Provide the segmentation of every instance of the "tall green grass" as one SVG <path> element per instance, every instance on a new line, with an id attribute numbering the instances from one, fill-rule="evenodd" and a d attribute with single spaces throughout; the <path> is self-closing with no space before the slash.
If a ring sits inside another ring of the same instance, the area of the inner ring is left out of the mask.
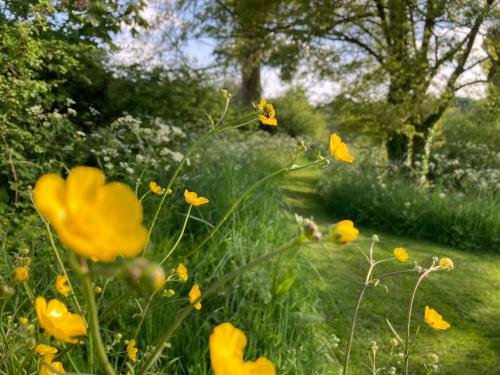
<path id="1" fill-rule="evenodd" d="M 335 165 L 335 173 L 325 173 L 320 181 L 319 190 L 326 204 L 334 215 L 350 218 L 363 225 L 367 225 L 386 230 L 396 234 L 425 239 L 465 249 L 481 249 L 495 251 L 500 251 L 500 202 L 496 194 L 484 192 L 467 192 L 466 194 L 443 189 L 438 186 L 430 188 L 422 188 L 403 178 L 378 171 L 372 166 L 363 166 L 361 161 L 355 168 Z"/>
<path id="2" fill-rule="evenodd" d="M 224 321 L 229 321 L 246 332 L 250 340 L 245 354 L 246 358 L 254 360 L 260 356 L 266 356 L 276 363 L 279 374 L 297 374 L 326 373 L 329 363 L 327 356 L 318 361 L 318 342 L 322 337 L 323 317 L 317 313 L 315 291 L 302 288 L 297 269 L 306 262 L 299 250 L 287 254 L 241 277 L 204 303 L 202 310 L 193 314 L 178 331 L 172 341 L 172 349 L 166 352 L 168 356 L 160 365 L 158 370 L 178 374 L 209 374 L 208 338 L 214 326 Z M 294 141 L 287 137 L 278 137 L 263 133 L 249 137 L 244 133 L 210 143 L 210 153 L 201 153 L 194 163 L 185 184 L 210 199 L 210 204 L 191 213 L 200 220 L 192 220 L 188 225 L 185 241 L 176 256 L 177 260 L 184 261 L 190 271 L 192 281 L 200 284 L 202 288 L 241 265 L 289 240 L 295 234 L 290 230 L 291 216 L 283 209 L 281 192 L 276 187 L 277 181 L 273 181 L 247 199 L 241 208 L 213 239 L 199 251 L 185 258 L 209 230 L 245 189 L 260 178 L 277 169 L 288 160 L 287 152 L 295 147 Z M 152 342 L 161 328 L 166 326 L 180 304 L 169 304 L 167 300 L 158 300 L 142 334 L 140 342 Z M 186 296 L 188 289 L 183 287 L 179 293 Z"/>
<path id="3" fill-rule="evenodd" d="M 260 133 L 255 135 L 238 133 L 230 137 L 219 138 L 209 143 L 193 157 L 184 177 L 173 186 L 174 191 L 165 205 L 146 256 L 150 260 L 160 261 L 178 236 L 187 209 L 182 192 L 187 188 L 209 198 L 210 204 L 192 209 L 184 238 L 174 254 L 164 266 L 170 275 L 181 260 L 189 268 L 189 283 L 170 282 L 166 288 L 176 290 L 176 297 L 158 296 L 152 304 L 137 337 L 140 359 L 152 349 L 152 345 L 186 303 L 189 289 L 194 282 L 200 284 L 202 290 L 225 274 L 290 240 L 296 234 L 290 228 L 292 217 L 282 206 L 282 197 L 275 180 L 252 194 L 206 246 L 192 254 L 192 250 L 248 186 L 288 162 L 288 151 L 295 149 L 295 142 L 289 138 Z M 216 324 L 228 321 L 245 331 L 250 341 L 244 357 L 250 361 L 264 355 L 275 363 L 279 374 L 327 374 L 330 363 L 322 332 L 325 320 L 317 311 L 316 290 L 304 288 L 296 269 L 310 267 L 300 250 L 285 255 L 240 277 L 203 303 L 202 310 L 191 315 L 176 332 L 153 373 L 190 374 L 211 374 L 208 347 L 209 336 Z M 125 370 L 126 350 L 123 340 L 132 338 L 140 321 L 149 297 L 130 290 L 117 278 L 109 279 L 109 267 L 96 264 L 91 267 L 96 275 L 96 284 L 105 290 L 98 298 L 101 329 L 110 359 L 116 367 Z M 29 285 L 34 294 L 52 298 L 62 298 L 54 289 L 55 276 L 60 273 L 42 223 L 36 216 L 17 217 L 3 244 L 5 256 L 0 263 L 0 268 L 6 279 L 14 266 L 14 259 L 22 247 L 29 246 L 32 259 Z M 7 363 L 0 362 L 0 374 L 14 374 L 17 358 L 25 358 L 20 374 L 30 374 L 37 370 L 39 359 L 26 344 L 30 339 L 16 319 L 25 315 L 34 325 L 36 342 L 45 342 L 37 323 L 35 311 L 22 286 L 17 284 L 15 296 L 0 300 L 1 329 L 9 338 L 9 349 L 15 349 L 14 358 L 10 352 Z M 67 371 L 99 374 L 98 367 L 92 348 L 86 345 L 68 346 L 68 354 L 60 357 Z M 146 223 L 151 220 L 151 213 L 159 198 L 150 194 L 145 201 Z M 78 311 L 71 298 L 65 300 L 70 311 Z M 70 271 L 70 277 L 75 284 L 77 279 Z M 122 334 L 122 341 L 115 340 L 117 334 Z M 158 182 L 164 184 L 163 177 L 159 176 Z M 112 266 L 120 266 L 119 259 Z"/>

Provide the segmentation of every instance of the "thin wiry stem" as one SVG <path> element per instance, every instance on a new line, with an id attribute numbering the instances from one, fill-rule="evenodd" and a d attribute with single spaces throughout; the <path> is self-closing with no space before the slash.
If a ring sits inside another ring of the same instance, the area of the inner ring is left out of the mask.
<path id="1" fill-rule="evenodd" d="M 373 255 L 374 251 L 375 241 L 372 241 L 370 248 L 369 255 L 369 262 L 370 266 L 367 273 L 364 284 L 363 288 L 360 294 L 355 308 L 353 313 L 351 325 L 349 334 L 349 338 L 346 349 L 344 361 L 343 375 L 347 375 L 348 373 L 350 358 L 351 349 L 359 310 L 364 296 L 367 289 L 371 283 L 371 277 L 373 270 L 376 265 Z"/>
<path id="2" fill-rule="evenodd" d="M 107 356 L 100 330 L 99 320 L 97 306 L 95 299 L 95 293 L 92 284 L 91 276 L 87 265 L 84 259 L 81 259 L 82 263 L 80 264 L 74 254 L 70 254 L 69 260 L 75 272 L 80 278 L 83 295 L 86 303 L 87 310 L 89 317 L 89 326 L 91 337 L 97 357 L 106 375 L 116 375 L 116 374 Z"/>
<path id="3" fill-rule="evenodd" d="M 184 221 L 181 231 L 176 241 L 170 250 L 165 256 L 160 263 L 161 266 L 171 255 L 175 250 L 179 244 L 185 232 L 186 227 L 190 216 L 190 212 L 191 212 L 193 206 L 189 205 L 188 211 L 187 211 L 185 220 Z"/>
<path id="4" fill-rule="evenodd" d="M 283 174 L 293 172 L 314 166 L 314 165 L 323 164 L 325 160 L 317 160 L 313 162 L 299 167 L 293 167 L 293 165 L 288 166 L 280 169 L 264 177 L 252 185 L 240 195 L 240 196 L 231 206 L 211 231 L 207 234 L 203 240 L 196 245 L 189 253 L 185 255 L 185 258 L 188 258 L 195 253 L 214 237 L 214 236 L 223 225 L 227 221 L 240 205 L 244 201 L 259 187 L 268 181 Z"/>
<path id="5" fill-rule="evenodd" d="M 440 268 L 438 267 L 434 267 L 434 261 L 433 264 L 421 274 L 417 281 L 412 294 L 409 307 L 407 325 L 407 329 L 405 341 L 405 364 L 404 375 L 408 375 L 409 367 L 409 360 L 411 348 L 410 347 L 411 322 L 413 306 L 417 290 L 422 281 L 432 272 Z"/>
<path id="6" fill-rule="evenodd" d="M 245 121 L 242 123 L 238 123 L 235 125 L 222 128 L 215 128 L 207 132 L 203 136 L 193 143 L 185 154 L 175 170 L 168 183 L 158 205 L 154 214 L 152 222 L 149 229 L 146 241 L 144 246 L 143 253 L 144 254 L 148 245 L 150 241 L 151 236 L 156 224 L 161 210 L 167 197 L 170 193 L 172 187 L 178 175 L 187 161 L 189 157 L 197 148 L 197 147 L 203 143 L 211 136 L 215 134 L 239 128 L 246 125 L 251 122 L 257 120 L 256 115 L 252 115 L 249 121 Z"/>

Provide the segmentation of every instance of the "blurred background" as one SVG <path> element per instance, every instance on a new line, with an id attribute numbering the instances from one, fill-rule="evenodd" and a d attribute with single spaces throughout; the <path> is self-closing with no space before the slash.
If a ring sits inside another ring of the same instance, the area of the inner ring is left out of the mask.
<path id="1" fill-rule="evenodd" d="M 42 230 L 31 207 L 28 191 L 40 174 L 52 171 L 62 173 L 79 164 L 100 166 L 110 179 L 120 179 L 144 191 L 149 180 L 165 183 L 189 145 L 209 128 L 206 114 L 220 115 L 225 104 L 219 90 L 226 87 L 234 96 L 226 119 L 231 121 L 251 111 L 262 96 L 276 107 L 278 127 L 246 128 L 216 139 L 192 158 L 177 192 L 188 185 L 211 200 L 211 210 L 195 212 L 200 221 L 187 227 L 187 244 L 180 247 L 180 259 L 248 185 L 287 162 L 299 138 L 309 147 L 303 160 L 327 153 L 328 134 L 340 133 L 356 159 L 351 166 L 334 163 L 328 168 L 286 177 L 257 194 L 211 246 L 197 268 L 200 277 L 214 277 L 291 236 L 293 212 L 315 217 L 323 229 L 336 220 L 348 218 L 360 226 L 363 235 L 356 247 L 366 250 L 372 233 L 381 235 L 380 251 L 387 256 L 394 246 L 405 246 L 416 257 L 449 256 L 457 260 L 456 274 L 436 277 L 425 292 L 456 328 L 436 339 L 427 331 L 417 354 L 414 373 L 426 373 L 431 352 L 442 358 L 435 370 L 450 374 L 497 374 L 500 369 L 500 291 L 500 271 L 500 9 L 498 0 L 198 0 L 8 0 L 0 1 L 0 211 L 4 252 L 15 251 L 23 244 L 46 251 L 45 244 L 29 239 L 35 229 Z M 282 374 L 336 374 L 341 365 L 350 312 L 363 278 L 363 259 L 358 252 L 348 250 L 347 258 L 331 249 L 313 249 L 281 261 L 279 268 L 267 268 L 241 280 L 240 290 L 226 291 L 207 307 L 208 317 L 197 316 L 184 330 L 183 336 L 206 337 L 213 323 L 231 318 L 248 332 L 256 332 L 248 353 L 272 358 Z M 383 320 L 392 314 L 404 320 L 400 307 L 413 280 L 389 285 L 404 294 L 374 294 L 361 324 L 353 372 L 362 374 L 370 340 L 379 340 L 386 348 L 387 368 L 398 363 L 389 343 L 391 335 Z M 194 340 L 176 346 L 161 370 L 189 374 L 207 374 L 206 341 Z M 154 240 L 157 248 L 172 242 L 182 220 L 182 201 L 178 199 L 160 219 L 162 229 Z M 152 341 L 169 307 L 158 307 L 138 345 Z M 134 324 L 117 314 L 110 322 L 109 335 Z M 145 200 L 147 213 L 157 202 Z M 50 269 L 50 262 L 42 257 L 37 260 Z M 389 300 L 383 307 L 378 302 L 382 295 Z M 41 277 L 51 273 L 39 270 Z"/>

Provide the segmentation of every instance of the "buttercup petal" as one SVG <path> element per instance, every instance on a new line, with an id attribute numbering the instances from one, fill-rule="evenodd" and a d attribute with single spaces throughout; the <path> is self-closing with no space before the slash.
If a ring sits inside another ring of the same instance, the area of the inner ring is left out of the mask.
<path id="1" fill-rule="evenodd" d="M 257 361 L 253 362 L 248 362 L 244 363 L 243 369 L 245 370 L 244 375 L 275 375 L 276 371 L 274 365 L 267 358 L 261 357 Z"/>
<path id="2" fill-rule="evenodd" d="M 341 140 L 339 136 L 336 134 L 334 133 L 330 135 L 329 149 L 331 154 L 334 155 L 335 155 L 335 151 L 336 151 L 338 146 L 341 144 Z"/>
<path id="3" fill-rule="evenodd" d="M 38 179 L 33 192 L 33 198 L 35 205 L 38 210 L 52 225 L 57 226 L 66 218 L 67 214 L 65 204 L 66 191 L 65 182 L 61 177 L 55 174 L 46 174 Z"/>
<path id="4" fill-rule="evenodd" d="M 105 184 L 105 177 L 102 171 L 96 168 L 81 166 L 80 167 L 76 167 L 71 170 L 66 180 L 66 204 L 70 215 L 77 216 L 88 210 L 93 206 L 99 190 Z"/>

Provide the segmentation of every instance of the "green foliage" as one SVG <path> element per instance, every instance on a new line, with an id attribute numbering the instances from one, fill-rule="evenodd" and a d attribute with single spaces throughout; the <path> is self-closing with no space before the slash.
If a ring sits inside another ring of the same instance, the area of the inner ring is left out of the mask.
<path id="1" fill-rule="evenodd" d="M 302 89 L 298 88 L 287 91 L 283 97 L 271 100 L 276 109 L 279 123 L 278 130 L 283 131 L 294 137 L 309 137 L 315 140 L 323 140 L 327 132 L 325 118 L 311 106 L 305 93 Z"/>
<path id="2" fill-rule="evenodd" d="M 208 338 L 214 325 L 223 321 L 230 321 L 249 335 L 249 345 L 245 352 L 245 358 L 254 359 L 262 355 L 273 359 L 279 374 L 296 374 L 325 373 L 331 364 L 325 348 L 317 353 L 321 338 L 320 331 L 324 317 L 317 311 L 315 292 L 305 287 L 283 287 L 290 275 L 294 275 L 299 264 L 305 267 L 305 260 L 300 253 L 292 253 L 238 279 L 235 284 L 229 285 L 205 303 L 201 314 L 194 314 L 180 329 L 172 343 L 173 347 L 164 365 L 157 369 L 178 374 L 207 374 L 209 362 L 207 355 Z M 204 248 L 185 259 L 199 238 L 210 229 L 208 223 L 215 224 L 217 220 L 245 188 L 264 175 L 280 167 L 283 161 L 278 157 L 295 148 L 295 142 L 288 137 L 272 136 L 265 132 L 260 132 L 250 136 L 236 133 L 210 143 L 207 148 L 211 150 L 194 160 L 187 186 L 210 199 L 210 207 L 201 207 L 191 214 L 202 220 L 189 223 L 187 239 L 192 239 L 179 250 L 178 259 L 183 260 L 192 273 L 194 282 L 200 282 L 203 289 L 209 279 L 214 281 L 240 265 L 272 249 L 287 240 L 296 230 L 290 231 L 291 217 L 281 209 L 281 194 L 275 187 L 275 181 L 249 198 L 222 231 Z M 176 307 L 160 301 L 143 336 L 146 341 L 155 336 L 159 325 L 167 324 L 167 319 Z M 269 159 L 269 149 L 280 150 L 276 158 Z M 201 336 L 199 340 L 185 339 Z"/>
<path id="3" fill-rule="evenodd" d="M 489 193 L 498 196 L 500 192 L 500 156 L 498 146 L 500 142 L 500 115 L 498 108 L 490 107 L 486 101 L 466 101 L 460 106 L 452 107 L 443 118 L 439 126 L 439 134 L 434 141 L 431 155 L 433 159 L 431 173 L 432 178 L 440 185 L 467 193 L 473 194 L 478 191 Z"/>
<path id="4" fill-rule="evenodd" d="M 325 173 L 321 181 L 320 191 L 331 212 L 341 217 L 349 218 L 358 223 L 417 238 L 422 238 L 466 249 L 498 249 L 500 222 L 498 214 L 500 207 L 496 198 L 490 194 L 470 193 L 466 195 L 437 187 L 424 189 L 395 174 L 387 173 L 386 167 L 378 167 L 367 160 L 357 159 L 354 166 L 335 166 L 331 173 Z"/>

